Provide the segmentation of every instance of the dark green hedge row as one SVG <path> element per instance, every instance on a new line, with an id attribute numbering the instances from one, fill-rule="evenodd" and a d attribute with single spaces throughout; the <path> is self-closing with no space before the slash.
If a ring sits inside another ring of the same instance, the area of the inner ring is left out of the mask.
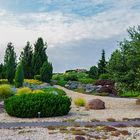
<path id="1" fill-rule="evenodd" d="M 71 104 L 71 100 L 69 97 L 65 96 L 60 96 L 52 94 L 46 94 L 40 93 L 38 94 L 26 94 L 18 96 L 14 96 L 7 99 L 4 103 L 6 111 L 10 116 L 13 116 L 23 118 L 31 118 L 38 117 L 38 112 L 41 112 L 40 117 L 45 117 L 60 116 L 67 115 L 71 108 L 70 109 Z"/>

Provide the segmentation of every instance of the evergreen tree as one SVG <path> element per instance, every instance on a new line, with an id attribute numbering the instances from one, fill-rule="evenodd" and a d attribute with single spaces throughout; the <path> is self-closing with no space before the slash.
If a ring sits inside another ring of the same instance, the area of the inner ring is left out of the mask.
<path id="1" fill-rule="evenodd" d="M 0 79 L 2 79 L 3 68 L 3 64 L 1 62 L 0 67 Z"/>
<path id="2" fill-rule="evenodd" d="M 14 50 L 14 47 L 11 42 L 9 43 L 8 43 L 4 58 L 4 65 L 6 73 L 6 78 L 7 78 L 9 83 L 12 84 L 13 82 L 14 77 L 15 73 L 16 65 L 16 54 Z"/>
<path id="3" fill-rule="evenodd" d="M 28 43 L 27 41 L 27 43 L 22 52 L 21 51 L 20 60 L 22 62 L 24 71 L 24 78 L 28 79 L 33 78 L 32 66 L 32 62 L 33 52 L 32 48 L 29 41 Z"/>
<path id="4" fill-rule="evenodd" d="M 52 64 L 47 61 L 45 61 L 40 71 L 41 79 L 42 82 L 46 82 L 50 83 L 50 82 L 52 78 L 53 73 L 53 69 Z"/>
<path id="5" fill-rule="evenodd" d="M 100 60 L 99 59 L 98 68 L 98 73 L 99 75 L 102 74 L 106 73 L 106 67 L 107 63 L 105 59 L 105 52 L 106 51 L 102 50 L 102 56 Z"/>
<path id="6" fill-rule="evenodd" d="M 98 68 L 96 66 L 92 66 L 89 71 L 89 77 L 95 79 L 93 78 L 98 78 Z"/>
<path id="7" fill-rule="evenodd" d="M 21 62 L 17 67 L 16 69 L 15 78 L 15 86 L 19 88 L 20 87 L 22 87 L 24 80 L 24 75 L 23 66 Z"/>
<path id="8" fill-rule="evenodd" d="M 41 68 L 43 64 L 48 58 L 46 54 L 47 44 L 45 43 L 44 42 L 42 38 L 38 38 L 38 39 L 34 46 L 34 51 L 32 65 L 33 65 L 34 75 L 39 75 L 40 73 L 40 68 Z"/>

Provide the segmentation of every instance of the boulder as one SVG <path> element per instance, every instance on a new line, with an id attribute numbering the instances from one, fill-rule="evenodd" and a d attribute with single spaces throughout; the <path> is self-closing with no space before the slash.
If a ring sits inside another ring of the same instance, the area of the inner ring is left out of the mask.
<path id="1" fill-rule="evenodd" d="M 105 104 L 102 100 L 98 99 L 93 99 L 89 101 L 88 101 L 86 105 L 86 108 L 89 109 L 95 109 L 96 110 L 105 109 Z"/>
<path id="2" fill-rule="evenodd" d="M 64 86 L 67 88 L 73 90 L 73 89 L 77 89 L 79 83 L 76 81 L 70 81 Z"/>
<path id="3" fill-rule="evenodd" d="M 85 137 L 81 136 L 77 136 L 76 135 L 75 140 L 86 140 Z"/>
<path id="4" fill-rule="evenodd" d="M 136 105 L 140 105 L 140 99 L 137 99 L 136 101 Z"/>
<path id="5" fill-rule="evenodd" d="M 95 91 L 96 87 L 97 86 L 93 86 L 92 84 L 87 84 L 85 90 L 88 94 L 89 93 Z"/>

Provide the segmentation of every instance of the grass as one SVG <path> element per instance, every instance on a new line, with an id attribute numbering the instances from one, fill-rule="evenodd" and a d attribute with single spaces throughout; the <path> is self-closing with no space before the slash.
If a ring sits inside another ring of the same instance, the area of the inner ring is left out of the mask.
<path id="1" fill-rule="evenodd" d="M 140 92 L 128 91 L 127 92 L 121 93 L 120 92 L 119 96 L 124 97 L 140 97 Z"/>
<path id="2" fill-rule="evenodd" d="M 86 102 L 87 101 L 83 98 L 78 98 L 74 100 L 75 105 L 79 107 L 81 106 L 85 106 Z"/>

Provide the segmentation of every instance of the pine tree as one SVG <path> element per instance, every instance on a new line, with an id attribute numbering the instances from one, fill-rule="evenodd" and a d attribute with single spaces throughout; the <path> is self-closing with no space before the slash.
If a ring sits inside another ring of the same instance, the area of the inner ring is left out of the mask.
<path id="1" fill-rule="evenodd" d="M 43 64 L 48 58 L 46 54 L 47 44 L 45 43 L 44 42 L 42 38 L 38 38 L 38 39 L 34 46 L 34 51 L 32 65 L 33 65 L 34 75 L 39 75 L 40 73 L 40 68 L 41 68 Z"/>
<path id="2" fill-rule="evenodd" d="M 27 79 L 33 78 L 32 65 L 33 52 L 32 48 L 29 41 L 28 43 L 27 41 L 27 43 L 22 52 L 21 51 L 20 60 L 22 62 L 24 71 L 24 77 Z"/>
<path id="3" fill-rule="evenodd" d="M 4 65 L 6 73 L 6 78 L 7 78 L 9 83 L 12 84 L 13 82 L 14 77 L 15 73 L 16 65 L 16 54 L 14 50 L 14 47 L 11 42 L 9 43 L 8 43 L 4 58 Z"/>
<path id="4" fill-rule="evenodd" d="M 23 66 L 21 62 L 17 67 L 15 75 L 15 86 L 19 88 L 20 87 L 22 87 L 24 79 L 24 75 Z"/>
<path id="5" fill-rule="evenodd" d="M 50 83 L 50 82 L 52 78 L 53 73 L 53 69 L 52 64 L 47 61 L 45 61 L 40 71 L 41 79 L 42 82 L 46 82 Z"/>
<path id="6" fill-rule="evenodd" d="M 106 73 L 106 67 L 107 63 L 105 59 L 105 52 L 106 51 L 102 50 L 102 56 L 100 60 L 99 59 L 98 68 L 98 73 L 99 75 L 102 74 Z"/>

